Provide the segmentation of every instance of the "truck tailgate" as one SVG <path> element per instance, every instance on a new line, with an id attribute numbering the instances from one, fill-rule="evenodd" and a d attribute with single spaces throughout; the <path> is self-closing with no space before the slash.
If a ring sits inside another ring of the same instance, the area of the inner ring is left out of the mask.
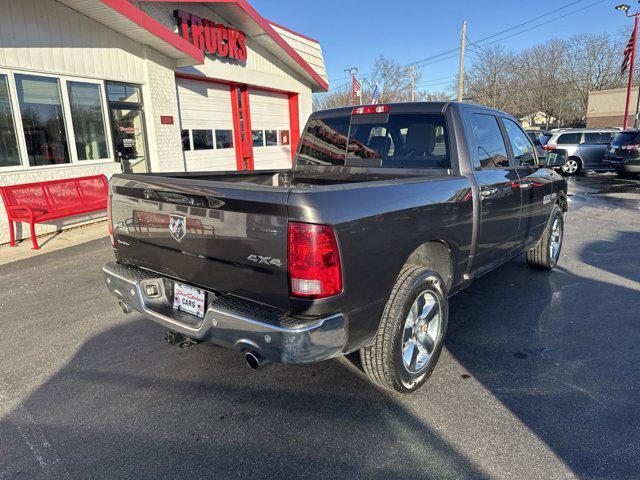
<path id="1" fill-rule="evenodd" d="M 110 182 L 112 198 L 112 219 L 117 251 L 116 256 L 120 263 L 135 265 L 188 284 L 211 290 L 232 294 L 287 310 L 289 306 L 289 294 L 286 264 L 287 252 L 287 202 L 290 188 L 207 181 L 184 178 L 172 178 L 141 175 L 116 175 Z"/>

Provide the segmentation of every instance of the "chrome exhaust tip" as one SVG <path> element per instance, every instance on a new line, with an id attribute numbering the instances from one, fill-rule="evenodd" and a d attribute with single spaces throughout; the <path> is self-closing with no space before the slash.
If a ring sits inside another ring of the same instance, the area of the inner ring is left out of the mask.
<path id="1" fill-rule="evenodd" d="M 120 300 L 119 299 L 118 304 L 119 306 L 123 312 L 123 313 L 127 314 L 131 313 L 131 309 L 124 301 Z"/>
<path id="2" fill-rule="evenodd" d="M 271 362 L 263 356 L 263 355 L 256 351 L 250 351 L 245 354 L 245 359 L 249 367 L 253 370 L 258 370 L 263 367 L 269 365 Z"/>

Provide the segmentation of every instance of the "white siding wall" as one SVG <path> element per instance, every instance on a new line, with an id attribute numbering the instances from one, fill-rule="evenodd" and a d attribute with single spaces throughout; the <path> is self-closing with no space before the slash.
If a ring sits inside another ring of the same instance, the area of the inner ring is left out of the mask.
<path id="1" fill-rule="evenodd" d="M 0 16 L 0 65 L 10 68 L 14 68 L 95 78 L 141 83 L 145 82 L 143 47 L 127 38 L 84 16 L 52 0 L 2 0 L 2 12 Z"/>
<path id="2" fill-rule="evenodd" d="M 319 75 L 327 82 L 327 77 L 326 68 L 324 62 L 323 53 L 320 44 L 303 37 L 295 34 L 276 25 L 272 25 L 272 27 Z"/>
<path id="3" fill-rule="evenodd" d="M 233 124 L 231 106 L 230 88 L 226 85 L 207 82 L 178 79 L 178 91 L 180 107 L 182 128 L 191 130 L 196 129 L 214 130 L 218 129 L 233 130 Z M 228 149 L 202 150 L 186 151 L 185 156 L 188 171 L 225 170 L 236 170 L 235 148 Z"/>
<path id="4" fill-rule="evenodd" d="M 278 131 L 278 138 L 280 129 L 290 131 L 289 109 L 288 96 L 283 94 L 255 90 L 249 89 L 251 114 L 251 125 L 253 130 L 274 130 Z M 291 166 L 291 146 L 277 146 L 253 147 L 255 169 L 276 169 L 287 168 Z"/>

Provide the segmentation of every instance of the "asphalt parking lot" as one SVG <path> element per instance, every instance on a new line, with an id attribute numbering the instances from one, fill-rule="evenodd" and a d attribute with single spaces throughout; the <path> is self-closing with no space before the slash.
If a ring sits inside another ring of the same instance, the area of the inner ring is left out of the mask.
<path id="1" fill-rule="evenodd" d="M 350 360 L 338 359 L 307 367 L 275 365 L 255 373 L 249 370 L 240 355 L 207 344 L 183 350 L 164 345 L 162 328 L 136 315 L 124 316 L 104 286 L 100 266 L 113 257 L 106 238 L 0 267 L 0 479 L 173 478 L 325 478 L 640 478 L 640 181 L 620 180 L 611 175 L 594 175 L 571 181 L 571 207 L 560 265 L 552 274 L 530 271 L 522 257 L 478 280 L 470 289 L 452 299 L 447 346 L 428 386 L 410 397 L 384 393 L 371 386 Z"/>

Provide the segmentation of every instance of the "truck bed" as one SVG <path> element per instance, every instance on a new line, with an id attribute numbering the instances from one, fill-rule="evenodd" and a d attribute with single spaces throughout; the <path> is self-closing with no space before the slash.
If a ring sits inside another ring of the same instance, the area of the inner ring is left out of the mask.
<path id="1" fill-rule="evenodd" d="M 332 202 L 326 195 L 344 195 L 347 190 L 358 190 L 364 186 L 385 188 L 415 181 L 426 173 L 406 171 L 372 174 L 364 169 L 360 172 L 342 169 L 315 171 L 311 168 L 299 171 L 230 172 L 226 173 L 123 174 L 114 176 L 111 181 L 112 203 L 112 219 L 116 241 L 116 255 L 119 263 L 134 265 L 181 282 L 212 291 L 219 291 L 269 305 L 288 312 L 290 305 L 287 271 L 287 227 L 289 219 L 312 221 L 311 207 L 302 207 L 305 202 L 297 198 L 293 206 L 289 205 L 291 195 L 317 194 Z M 177 242 L 170 230 L 171 222 L 181 218 L 186 222 L 184 236 Z M 435 180 L 442 177 L 430 176 L 425 181 Z"/>

